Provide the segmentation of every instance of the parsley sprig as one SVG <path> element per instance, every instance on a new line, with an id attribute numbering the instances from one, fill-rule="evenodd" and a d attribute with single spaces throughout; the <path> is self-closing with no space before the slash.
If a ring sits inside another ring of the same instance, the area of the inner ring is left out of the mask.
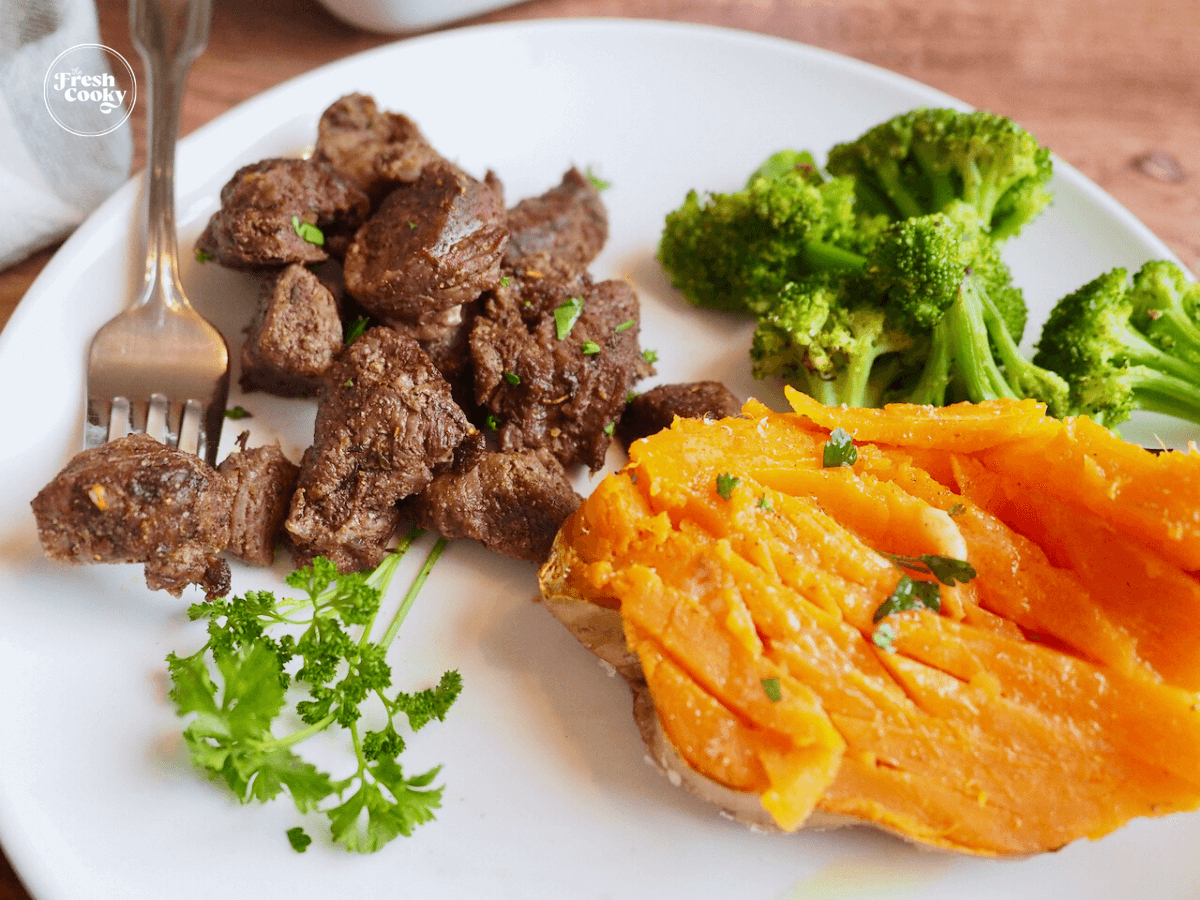
<path id="1" fill-rule="evenodd" d="M 880 551 L 883 555 L 905 569 L 931 575 L 944 585 L 953 586 L 957 583 L 965 584 L 976 576 L 976 571 L 967 561 L 951 557 L 929 554 L 913 557 L 892 554 Z"/>
<path id="2" fill-rule="evenodd" d="M 416 693 L 390 692 L 393 677 L 385 655 L 446 543 L 440 538 L 380 638 L 373 640 L 381 599 L 404 553 L 423 532 L 414 528 L 372 573 L 339 574 L 334 563 L 322 558 L 286 577 L 287 584 L 304 596 L 278 599 L 271 591 L 247 591 L 243 596 L 195 604 L 188 609 L 189 618 L 208 621 L 208 642 L 192 656 L 168 655 L 171 695 L 179 715 L 193 717 L 182 733 L 194 764 L 228 787 L 241 802 L 272 800 L 286 790 L 301 813 L 318 812 L 328 817 L 332 840 L 350 850 L 370 853 L 432 819 L 441 801 L 442 787 L 430 787 L 441 767 L 407 778 L 397 760 L 406 743 L 396 725 L 403 718 L 413 733 L 434 719 L 442 720 L 462 689 L 458 671 L 446 671 L 436 686 Z M 348 732 L 356 766 L 349 776 L 337 779 L 301 758 L 292 748 L 335 725 Z M 361 724 L 363 702 L 373 696 L 384 712 L 382 728 L 368 729 Z M 293 707 L 303 727 L 277 735 L 291 693 L 304 695 Z M 297 851 L 308 845 L 302 829 L 292 828 L 287 837 Z"/>

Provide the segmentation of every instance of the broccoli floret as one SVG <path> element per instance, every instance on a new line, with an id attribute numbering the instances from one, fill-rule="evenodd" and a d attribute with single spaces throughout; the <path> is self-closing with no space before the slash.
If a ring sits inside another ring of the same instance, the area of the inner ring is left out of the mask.
<path id="1" fill-rule="evenodd" d="M 815 275 L 787 285 L 773 308 L 759 319 L 751 347 L 752 373 L 758 378 L 779 377 L 827 405 L 877 406 L 890 376 L 888 367 L 876 366 L 879 358 L 910 347 L 913 339 L 890 324 L 881 306 L 858 302 L 856 295 L 862 283 L 856 275 L 845 271 Z"/>
<path id="2" fill-rule="evenodd" d="M 1172 261 L 1156 260 L 1145 263 L 1134 277 L 1130 297 L 1134 307 L 1132 322 L 1150 341 L 1170 355 L 1200 364 L 1200 285 L 1189 281 L 1183 270 Z"/>
<path id="3" fill-rule="evenodd" d="M 991 239 L 1000 242 L 1016 234 L 1046 206 L 1051 196 L 1045 187 L 1053 171 L 1050 155 L 1033 136 L 1007 118 L 987 112 L 962 112 L 952 109 L 922 108 L 902 114 L 873 128 L 855 140 L 835 146 L 829 153 L 827 168 L 833 174 L 855 178 L 859 202 L 864 211 L 882 213 L 894 220 L 944 211 L 954 201 L 965 202 L 975 210 Z"/>
<path id="4" fill-rule="evenodd" d="M 960 385 L 963 396 L 974 402 L 1004 398 L 1014 399 L 1035 398 L 1045 403 L 1053 416 L 1066 412 L 1069 388 L 1060 377 L 1022 358 L 1010 326 L 1013 306 L 1007 317 L 992 297 L 995 292 L 1013 304 L 1008 271 L 991 241 L 985 237 L 973 210 L 963 204 L 949 204 L 947 213 L 902 220 L 888 230 L 888 234 L 912 232 L 925 241 L 920 257 L 931 261 L 925 268 L 939 273 L 938 290 L 920 290 L 909 293 L 892 291 L 888 294 L 889 310 L 912 331 L 923 329 L 928 333 L 928 344 L 922 347 L 924 358 L 915 378 L 910 371 L 894 395 L 909 402 L 942 405 L 952 379 Z M 1024 323 L 1024 305 L 1018 294 L 1021 327 Z M 889 245 L 880 240 L 881 250 Z"/>
<path id="5" fill-rule="evenodd" d="M 811 184 L 821 184 L 826 180 L 818 168 L 812 154 L 807 151 L 783 150 L 772 155 L 750 175 L 746 185 L 748 187 L 759 177 L 775 178 L 795 171 Z"/>
<path id="6" fill-rule="evenodd" d="M 1156 261 L 1142 268 L 1131 287 L 1126 269 L 1118 268 L 1105 273 L 1059 301 L 1051 312 L 1041 334 L 1033 361 L 1062 375 L 1070 386 L 1071 413 L 1086 415 L 1112 429 L 1128 418 L 1134 409 L 1159 412 L 1200 423 L 1200 365 L 1177 337 L 1183 332 L 1175 325 L 1168 325 L 1154 338 L 1137 328 L 1139 320 L 1151 327 L 1176 314 L 1168 311 L 1177 304 L 1183 313 L 1192 291 Z M 1156 309 L 1164 311 L 1156 318 L 1151 312 Z M 1173 291 L 1178 299 L 1168 299 Z"/>
<path id="7" fill-rule="evenodd" d="M 856 266 L 857 257 L 870 249 L 884 221 L 858 216 L 852 180 L 814 178 L 812 170 L 794 166 L 779 171 L 768 165 L 773 174 L 758 174 L 743 191 L 702 197 L 691 191 L 680 208 L 668 214 L 660 244 L 659 259 L 676 288 L 694 305 L 761 315 L 770 309 L 785 284 L 831 268 Z"/>

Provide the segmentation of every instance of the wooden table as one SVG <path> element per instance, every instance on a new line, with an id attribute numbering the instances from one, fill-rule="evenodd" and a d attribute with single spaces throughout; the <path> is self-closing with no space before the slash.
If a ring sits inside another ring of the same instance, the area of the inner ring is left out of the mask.
<path id="1" fill-rule="evenodd" d="M 1200 79 L 1200 7 L 1195 0 L 779 0 L 533 0 L 465 23 L 570 16 L 631 16 L 717 24 L 787 37 L 880 65 L 1017 120 L 1110 193 L 1160 236 L 1194 272 L 1200 273 Z M 395 38 L 357 31 L 333 19 L 313 0 L 217 0 L 209 48 L 193 69 L 181 121 L 185 134 L 254 94 L 317 66 Z M 53 254 L 53 247 L 0 273 L 0 325 L 6 322 L 30 284 Z M 102 42 L 135 61 L 127 30 L 127 0 L 98 0 Z M 5 859 L 0 854 L 0 900 L 30 900 Z M 135 168 L 142 166 L 145 104 L 139 104 L 131 120 L 137 143 Z"/>

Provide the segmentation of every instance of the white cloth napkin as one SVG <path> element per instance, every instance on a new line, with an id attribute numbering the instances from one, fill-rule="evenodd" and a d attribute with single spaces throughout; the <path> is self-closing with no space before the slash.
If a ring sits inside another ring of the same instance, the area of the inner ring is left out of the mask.
<path id="1" fill-rule="evenodd" d="M 49 67 L 62 52 L 79 45 L 100 43 L 97 16 L 92 0 L 0 0 L 0 269 L 8 266 L 66 235 L 128 178 L 132 155 L 132 137 L 128 122 L 104 136 L 80 136 L 63 129 L 50 115 L 42 92 Z M 106 67 L 105 55 L 97 50 L 88 69 Z"/>

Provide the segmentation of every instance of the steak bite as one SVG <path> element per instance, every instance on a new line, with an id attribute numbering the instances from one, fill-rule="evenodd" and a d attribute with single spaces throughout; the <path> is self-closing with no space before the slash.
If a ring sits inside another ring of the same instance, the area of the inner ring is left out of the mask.
<path id="1" fill-rule="evenodd" d="M 341 97 L 325 110 L 318 123 L 318 135 L 313 158 L 326 162 L 341 176 L 359 186 L 376 204 L 399 184 L 415 181 L 425 166 L 443 159 L 431 146 L 413 121 L 403 114 L 379 110 L 373 98 L 360 92 Z"/>
<path id="2" fill-rule="evenodd" d="M 633 384 L 654 371 L 641 353 L 638 341 L 639 308 L 635 294 L 626 282 L 613 280 L 596 283 L 585 275 L 514 273 L 486 297 L 484 310 L 477 318 L 470 337 L 477 403 L 495 418 L 502 450 L 548 449 L 565 467 L 584 462 L 594 471 L 603 465 L 611 434 Z"/>
<path id="3" fill-rule="evenodd" d="M 213 215 L 196 244 L 197 250 L 214 258 L 222 265 L 243 270 L 297 263 L 308 264 L 329 259 L 328 245 L 352 235 L 369 214 L 369 198 L 356 186 L 340 177 L 326 163 L 305 159 L 272 158 L 240 168 L 221 190 L 221 208 Z M 305 229 L 305 224 L 318 228 L 320 236 Z"/>
<path id="4" fill-rule="evenodd" d="M 178 597 L 187 584 L 197 584 L 211 597 L 227 595 L 230 584 L 229 565 L 220 555 L 228 543 L 231 529 L 230 507 L 234 491 L 230 483 L 200 457 L 164 445 L 146 435 L 137 433 L 79 453 L 31 502 L 44 552 L 53 560 L 70 563 L 144 563 L 146 584 L 153 590 L 163 589 Z"/>
<path id="5" fill-rule="evenodd" d="M 504 263 L 507 267 L 530 266 L 537 269 L 536 259 L 543 255 L 551 256 L 581 273 L 599 253 L 607 239 L 608 229 L 607 213 L 598 191 L 590 179 L 573 167 L 565 173 L 560 184 L 540 196 L 524 199 L 508 211 L 509 241 L 505 252 Z"/>
<path id="6" fill-rule="evenodd" d="M 388 195 L 376 213 L 360 228 L 345 257 L 344 270 L 346 289 L 365 309 L 385 322 L 417 326 L 452 326 L 459 321 L 459 307 L 500 283 L 500 266 L 507 240 L 504 208 L 494 189 L 447 162 L 427 166 L 416 181 L 398 188 Z"/>
<path id="7" fill-rule="evenodd" d="M 399 523 L 398 501 L 423 489 L 431 481 L 433 468 L 450 461 L 457 446 L 472 428 L 451 397 L 448 385 L 414 340 L 386 327 L 373 327 L 349 345 L 330 370 L 326 391 L 318 407 L 313 445 L 303 455 L 297 488 L 285 526 L 294 547 L 298 566 L 320 555 L 329 558 L 344 572 L 375 567 L 385 555 L 385 545 Z"/>
<path id="8" fill-rule="evenodd" d="M 616 428 L 616 436 L 626 449 L 636 440 L 654 434 L 671 425 L 675 417 L 716 419 L 741 415 L 741 403 L 722 383 L 714 381 L 659 385 L 634 398 L 627 404 Z"/>
<path id="9" fill-rule="evenodd" d="M 487 549 L 515 558 L 540 564 L 548 558 L 555 537 L 562 524 L 582 501 L 571 485 L 560 463 L 546 451 L 493 452 L 476 445 L 467 452 L 457 453 L 453 468 L 438 474 L 414 500 L 413 509 L 418 524 L 450 539 L 469 538 L 480 541 Z"/>
<path id="10" fill-rule="evenodd" d="M 336 299 L 331 291 L 307 267 L 292 263 L 265 281 L 259 313 L 248 329 L 240 353 L 241 370 L 238 382 L 245 391 L 260 390 L 282 396 L 316 395 L 324 377 L 343 344 L 343 328 Z"/>
<path id="11" fill-rule="evenodd" d="M 252 565 L 269 566 L 273 562 L 275 547 L 288 512 L 291 498 L 295 490 L 299 468 L 282 451 L 277 443 L 247 450 L 244 445 L 249 432 L 243 432 L 238 440 L 240 449 L 229 454 L 218 469 L 232 487 L 230 534 L 227 550 L 233 556 Z"/>

